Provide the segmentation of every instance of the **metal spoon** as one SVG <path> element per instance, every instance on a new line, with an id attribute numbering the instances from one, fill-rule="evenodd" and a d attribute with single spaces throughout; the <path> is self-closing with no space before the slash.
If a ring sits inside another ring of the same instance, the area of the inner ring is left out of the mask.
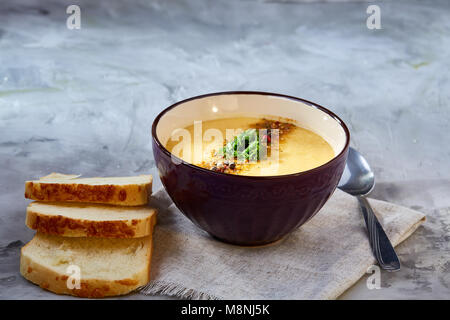
<path id="1" fill-rule="evenodd" d="M 391 243 L 382 227 L 376 217 L 368 201 L 365 197 L 373 188 L 375 184 L 374 174 L 369 165 L 362 155 L 357 151 L 350 147 L 346 164 L 343 175 L 339 183 L 338 188 L 347 193 L 356 196 L 359 202 L 366 225 L 368 230 L 369 240 L 373 253 L 382 269 L 389 271 L 396 271 L 400 270 L 400 262 Z"/>

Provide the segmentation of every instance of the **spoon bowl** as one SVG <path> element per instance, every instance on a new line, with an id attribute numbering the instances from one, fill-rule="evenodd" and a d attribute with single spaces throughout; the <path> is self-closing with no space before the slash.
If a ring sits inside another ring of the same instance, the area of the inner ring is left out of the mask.
<path id="1" fill-rule="evenodd" d="M 371 192 L 375 185 L 375 179 L 374 174 L 365 158 L 356 150 L 350 146 L 349 150 L 346 165 L 341 179 L 339 183 L 338 188 L 352 195 L 365 195 Z"/>

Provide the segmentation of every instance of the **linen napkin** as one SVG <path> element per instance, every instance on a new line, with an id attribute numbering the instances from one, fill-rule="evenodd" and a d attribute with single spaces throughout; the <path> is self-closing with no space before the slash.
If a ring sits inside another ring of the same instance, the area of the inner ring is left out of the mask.
<path id="1" fill-rule="evenodd" d="M 243 247 L 219 242 L 197 227 L 178 210 L 165 191 L 161 189 L 153 195 L 152 205 L 159 209 L 157 225 L 154 232 L 154 248 L 152 260 L 151 282 L 139 291 L 143 294 L 174 296 L 185 299 L 335 299 L 362 277 L 370 266 L 376 263 L 371 251 L 365 225 L 356 199 L 338 189 L 323 208 L 309 221 L 297 230 L 276 243 L 258 247 Z M 371 204 L 393 245 L 397 245 L 411 235 L 425 219 L 424 214 L 403 207 L 382 201 L 370 199 Z"/>

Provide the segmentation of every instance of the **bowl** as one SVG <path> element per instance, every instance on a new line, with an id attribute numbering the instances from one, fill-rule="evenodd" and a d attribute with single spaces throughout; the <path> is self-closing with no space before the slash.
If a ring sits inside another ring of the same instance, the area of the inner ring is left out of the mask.
<path id="1" fill-rule="evenodd" d="M 299 98 L 279 94 L 262 92 L 238 91 L 207 94 L 180 101 L 163 110 L 155 119 L 152 126 L 152 149 L 162 184 L 178 209 L 197 226 L 219 240 L 238 245 L 260 245 L 277 241 L 298 228 L 310 219 L 319 211 L 335 190 L 343 172 L 349 147 L 350 135 L 348 128 L 341 119 L 329 110 L 315 103 Z M 241 115 L 261 117 L 270 115 L 294 120 L 301 126 L 318 134 L 330 144 L 336 156 L 328 162 L 310 170 L 292 174 L 276 176 L 242 176 L 211 171 L 183 161 L 172 154 L 164 146 L 174 130 L 192 125 L 194 121 L 234 117 Z"/>

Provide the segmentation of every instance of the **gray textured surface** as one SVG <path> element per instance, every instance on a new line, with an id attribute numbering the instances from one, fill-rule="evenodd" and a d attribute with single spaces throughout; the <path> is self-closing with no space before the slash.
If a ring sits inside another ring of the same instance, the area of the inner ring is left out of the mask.
<path id="1" fill-rule="evenodd" d="M 263 90 L 299 96 L 329 107 L 346 121 L 352 133 L 352 144 L 366 156 L 375 170 L 378 183 L 372 196 L 421 210 L 429 215 L 428 222 L 398 248 L 404 270 L 394 274 L 382 274 L 382 290 L 368 290 L 363 279 L 342 298 L 450 298 L 450 223 L 449 218 L 450 192 L 450 5 L 448 1 L 380 1 L 383 30 L 368 30 L 365 24 L 367 3 L 320 3 L 312 4 L 247 1 L 175 1 L 79 1 L 82 13 L 82 30 L 67 30 L 65 23 L 67 1 L 1 1 L 0 8 L 0 182 L 0 247 L 17 240 L 28 241 L 34 233 L 24 226 L 26 201 L 23 197 L 23 181 L 54 171 L 92 175 L 122 175 L 150 173 L 156 176 L 150 145 L 150 125 L 157 112 L 175 101 L 202 93 L 227 90 Z M 27 283 L 17 273 L 17 249 L 0 249 L 0 298 L 60 298 Z M 161 185 L 157 178 L 155 189 Z"/>

